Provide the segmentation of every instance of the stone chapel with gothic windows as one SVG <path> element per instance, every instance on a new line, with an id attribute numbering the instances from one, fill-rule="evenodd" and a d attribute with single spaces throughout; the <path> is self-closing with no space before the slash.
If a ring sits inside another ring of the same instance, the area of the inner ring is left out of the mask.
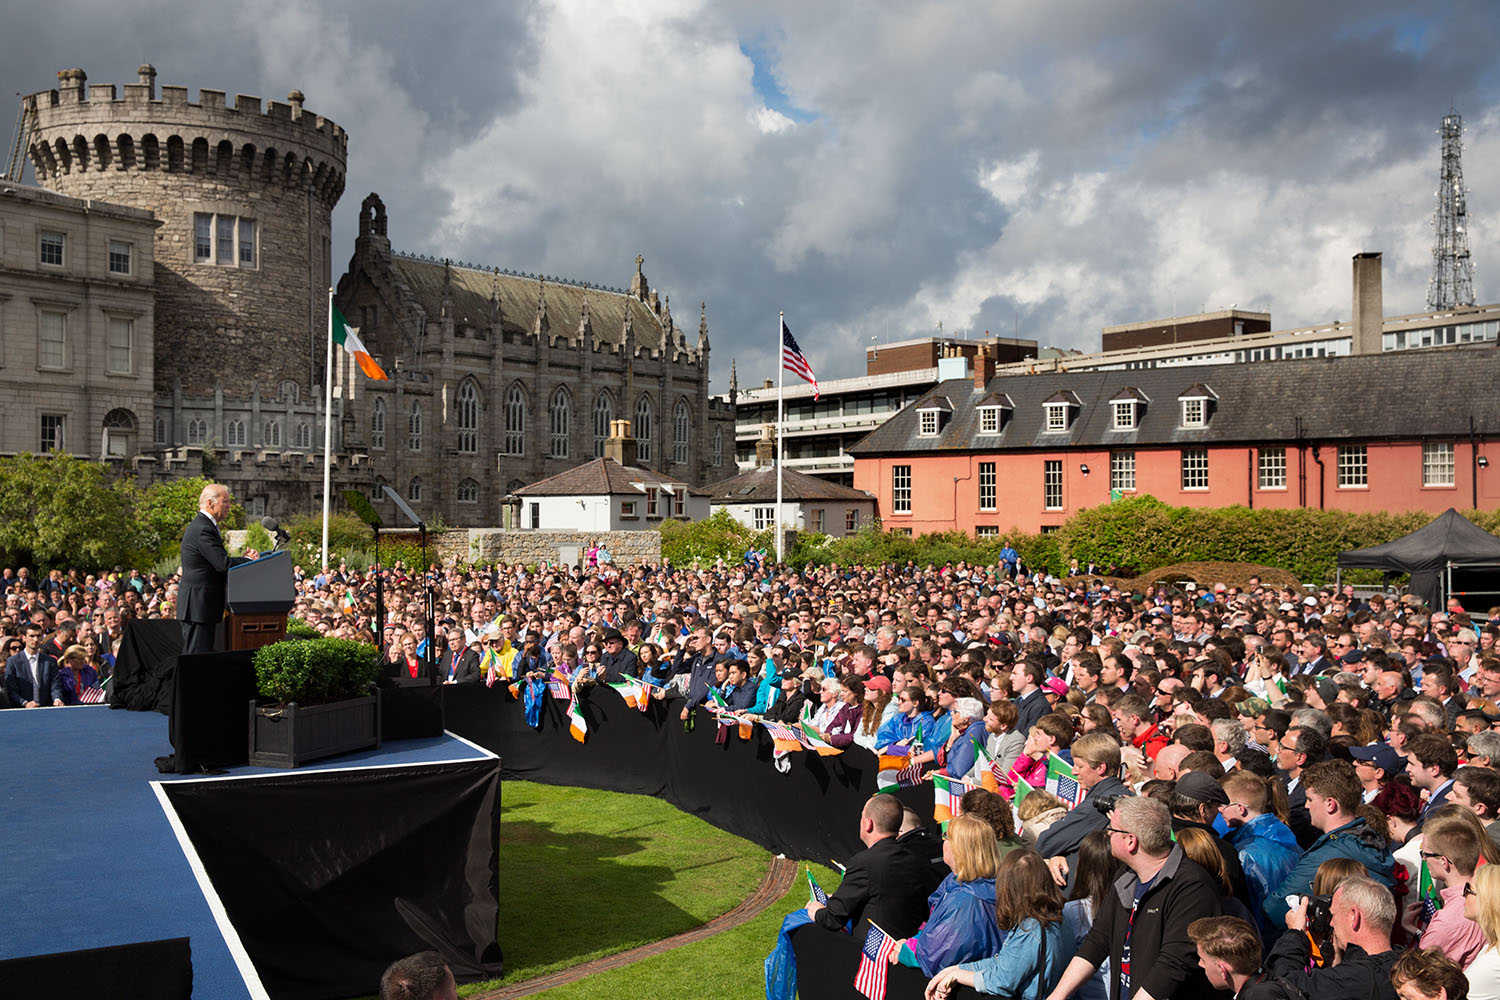
<path id="1" fill-rule="evenodd" d="M 385 206 L 374 193 L 362 203 L 356 249 L 334 295 L 340 310 L 390 377 L 386 383 L 365 378 L 347 359 L 339 363 L 336 378 L 344 403 L 341 439 L 348 450 L 366 452 L 371 499 L 385 504 L 383 487 L 390 486 L 425 517 L 435 515 L 454 527 L 497 525 L 508 515 L 507 497 L 520 487 L 603 455 L 612 419 L 630 419 L 640 465 L 700 486 L 733 473 L 733 406 L 709 399 L 709 342 L 705 307 L 701 305 L 694 339 L 674 322 L 669 299 L 649 287 L 639 254 L 628 290 L 605 288 L 557 277 L 521 274 L 394 252 L 388 236 Z"/>

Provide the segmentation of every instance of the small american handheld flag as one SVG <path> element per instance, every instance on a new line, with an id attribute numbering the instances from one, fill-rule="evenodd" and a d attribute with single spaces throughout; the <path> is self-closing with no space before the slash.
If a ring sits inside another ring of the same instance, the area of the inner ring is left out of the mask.
<path id="1" fill-rule="evenodd" d="M 815 399 L 819 398 L 819 386 L 810 365 L 783 319 L 781 323 L 782 347 L 782 362 L 785 369 L 812 385 Z"/>
<path id="2" fill-rule="evenodd" d="M 900 947 L 900 942 L 888 935 L 872 922 L 869 927 L 854 985 L 855 989 L 871 1000 L 884 1000 L 886 992 L 886 982 L 891 956 Z"/>

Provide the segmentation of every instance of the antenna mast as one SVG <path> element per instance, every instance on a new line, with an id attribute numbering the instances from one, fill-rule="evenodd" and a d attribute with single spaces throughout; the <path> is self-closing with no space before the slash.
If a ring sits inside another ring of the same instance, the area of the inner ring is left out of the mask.
<path id="1" fill-rule="evenodd" d="M 1461 162 L 1463 126 L 1461 116 L 1451 109 L 1443 118 L 1439 134 L 1442 138 L 1440 184 L 1437 194 L 1438 204 L 1434 216 L 1435 240 L 1433 250 L 1434 266 L 1427 297 L 1428 310 L 1436 311 L 1474 305 L 1473 266 L 1468 242 L 1466 197 Z"/>

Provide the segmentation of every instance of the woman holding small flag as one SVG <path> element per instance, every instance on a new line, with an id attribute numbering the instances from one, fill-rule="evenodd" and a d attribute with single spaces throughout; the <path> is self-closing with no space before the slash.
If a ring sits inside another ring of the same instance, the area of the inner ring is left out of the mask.
<path id="1" fill-rule="evenodd" d="M 921 969 L 929 978 L 946 966 L 986 958 L 999 952 L 1006 936 L 996 922 L 996 901 L 995 873 L 999 860 L 994 830 L 978 817 L 962 814 L 950 821 L 943 842 L 942 855 L 951 872 L 929 898 L 931 913 L 919 933 L 905 940 L 892 961 Z"/>

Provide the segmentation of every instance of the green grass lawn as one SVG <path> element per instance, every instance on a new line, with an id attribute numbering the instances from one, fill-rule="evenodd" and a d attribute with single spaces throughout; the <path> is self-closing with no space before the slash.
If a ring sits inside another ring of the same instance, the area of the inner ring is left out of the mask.
<path id="1" fill-rule="evenodd" d="M 731 909 L 754 891 L 771 862 L 769 852 L 651 797 L 506 780 L 503 788 L 499 854 L 500 934 L 505 966 L 504 979 L 470 985 L 460 990 L 465 997 L 685 932 Z M 751 995 L 759 990 L 758 973 L 724 995 Z M 617 996 L 642 996 L 637 987 L 617 979 Z M 725 982 L 745 977 L 726 975 Z"/>
<path id="2" fill-rule="evenodd" d="M 536 995 L 551 1000 L 616 1000 L 639 997 L 692 997 L 696 1000 L 759 1000 L 764 997 L 764 959 L 773 947 L 784 915 L 806 904 L 809 895 L 806 880 L 801 876 L 778 903 L 740 927 L 616 970 L 607 971 Z M 814 876 L 828 892 L 837 887 L 840 875 L 828 869 L 813 865 Z"/>

